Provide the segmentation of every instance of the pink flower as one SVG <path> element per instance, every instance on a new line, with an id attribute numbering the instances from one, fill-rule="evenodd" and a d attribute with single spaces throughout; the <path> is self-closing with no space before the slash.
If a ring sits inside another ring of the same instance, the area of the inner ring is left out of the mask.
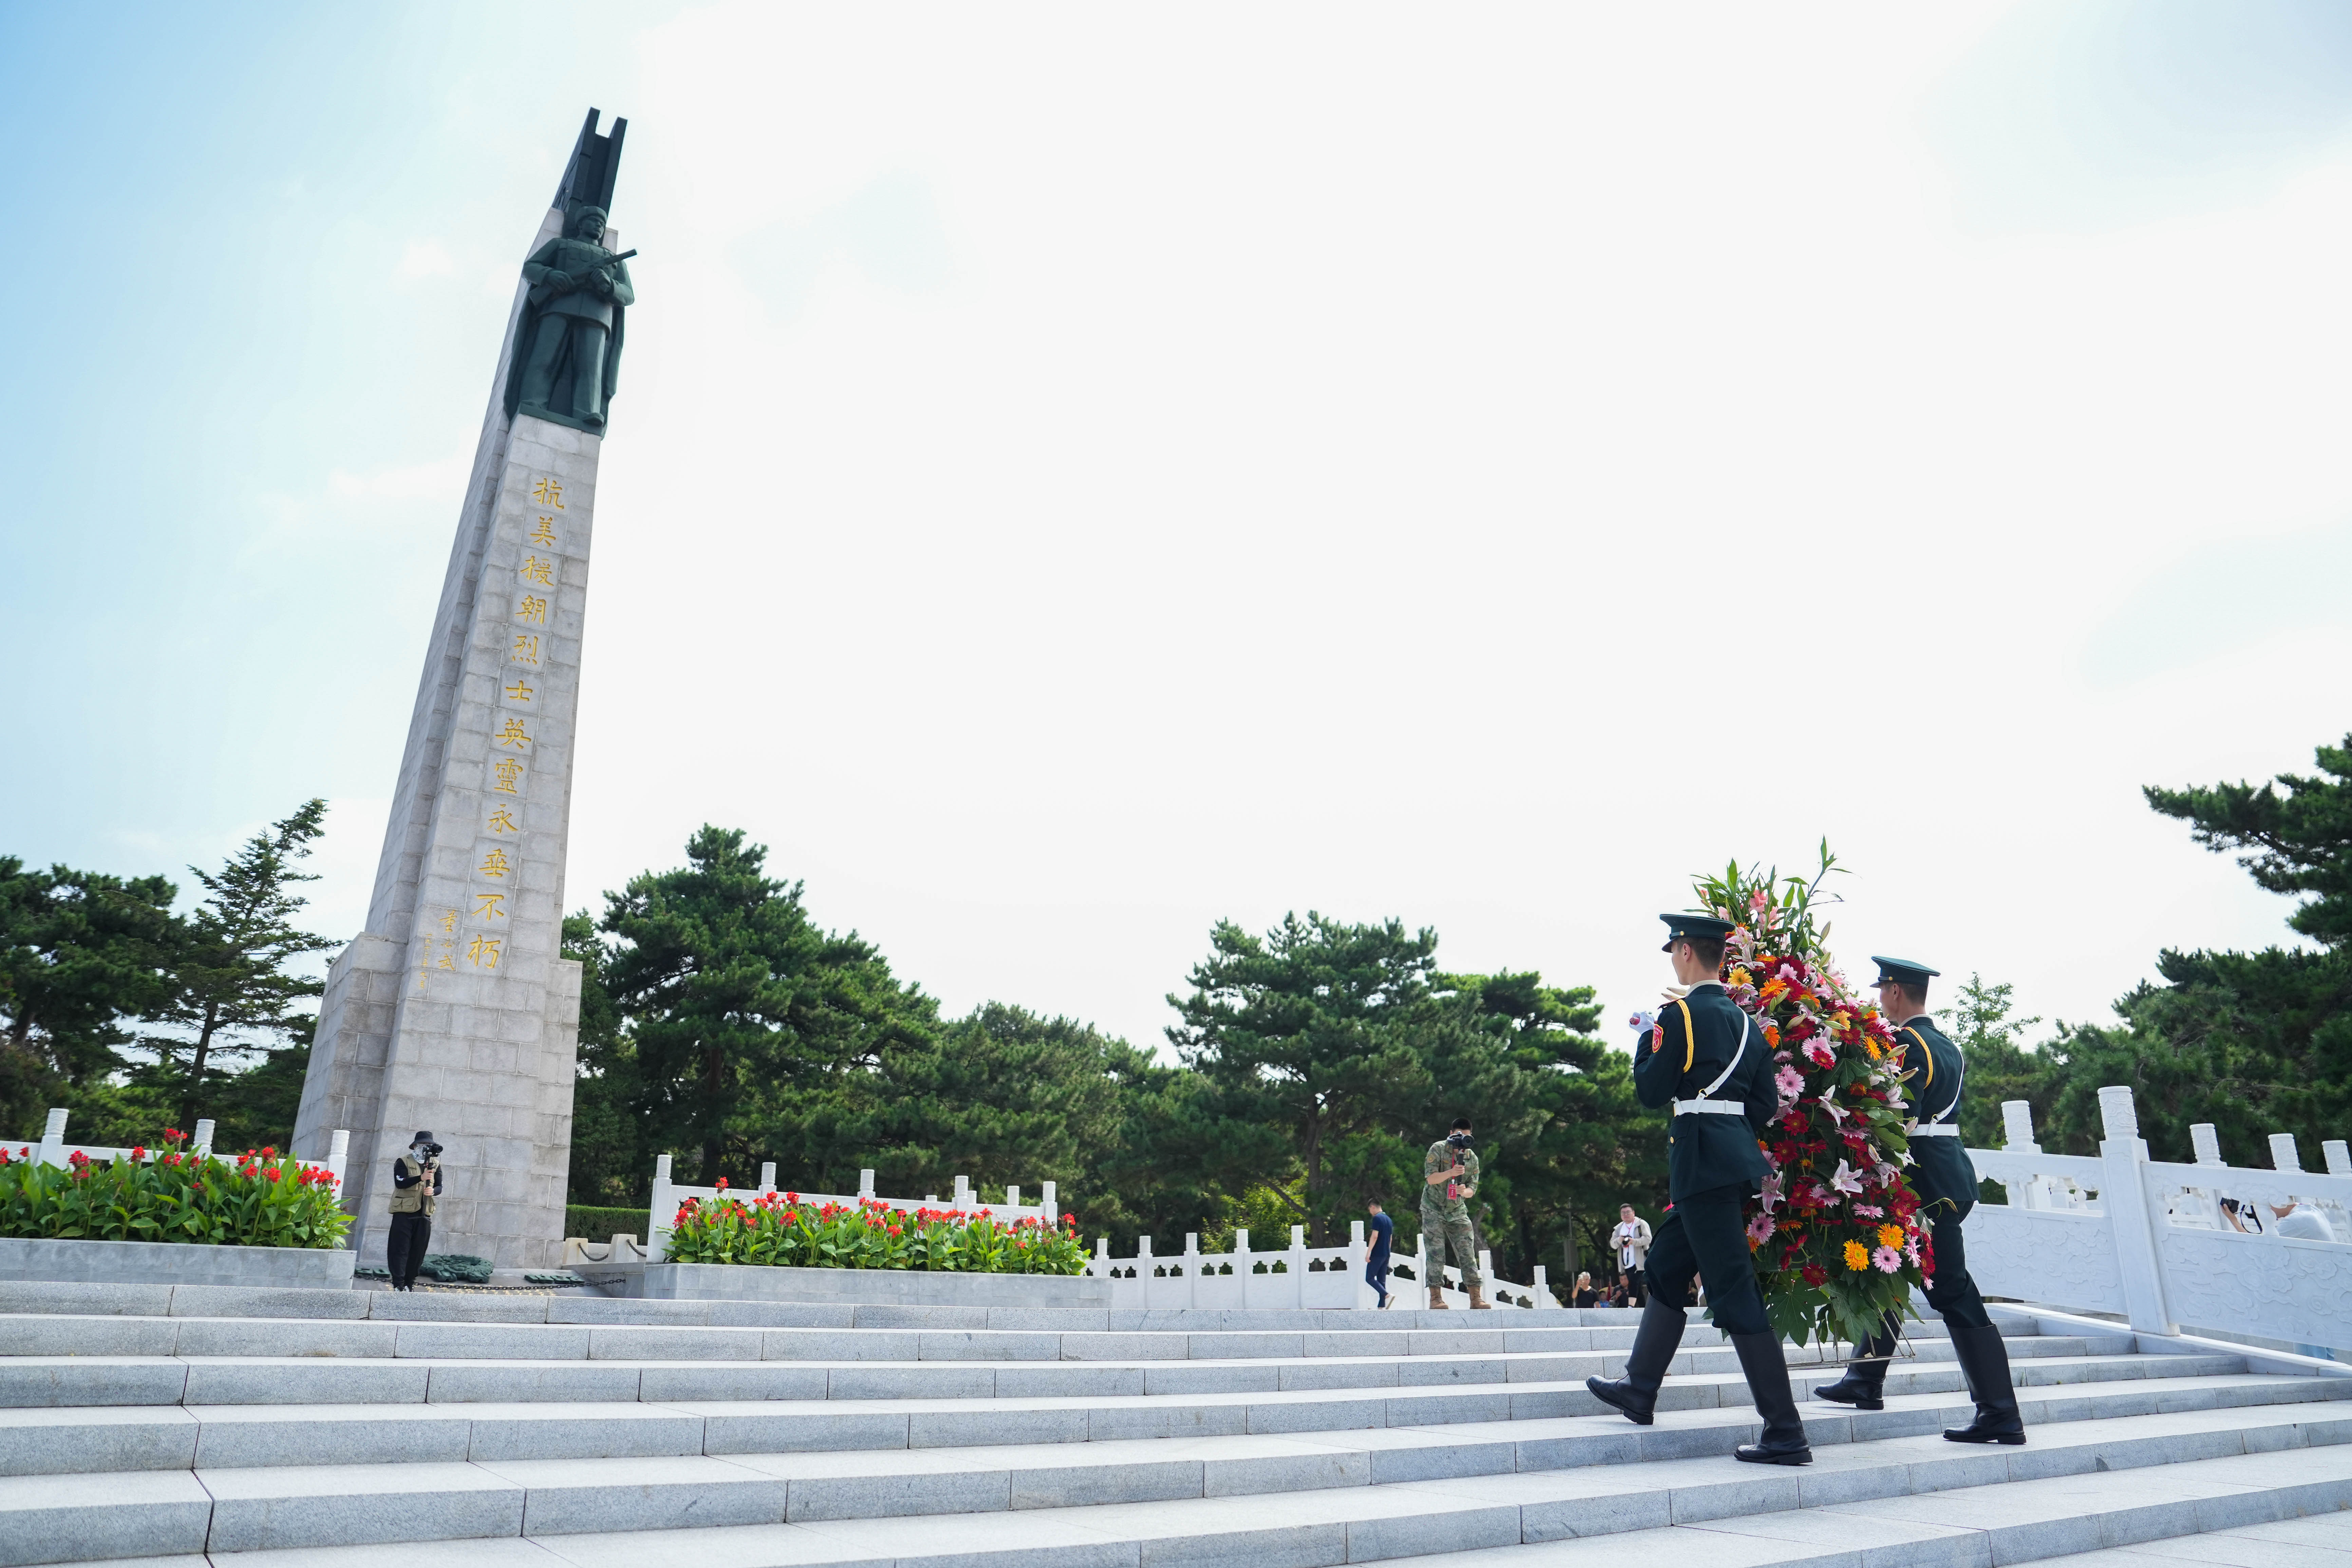
<path id="1" fill-rule="evenodd" d="M 1854 1205 L 1852 1211 L 1859 1216 L 1874 1219 L 1883 1218 L 1885 1211 L 1882 1206 L 1872 1205 Z"/>
<path id="2" fill-rule="evenodd" d="M 1793 1065 L 1780 1068 L 1776 1077 L 1780 1098 L 1783 1104 L 1801 1097 L 1804 1085 L 1803 1076 Z"/>
<path id="3" fill-rule="evenodd" d="M 1820 1037 L 1808 1039 L 1803 1047 L 1803 1054 L 1818 1068 L 1826 1069 L 1834 1066 L 1836 1059 L 1834 1050 Z"/>
<path id="4" fill-rule="evenodd" d="M 1759 1213 L 1748 1225 L 1748 1233 L 1751 1239 L 1759 1245 L 1769 1240 L 1776 1227 L 1775 1221 L 1769 1213 Z"/>
<path id="5" fill-rule="evenodd" d="M 1903 1260 L 1901 1256 L 1894 1247 L 1881 1246 L 1873 1254 L 1873 1262 L 1879 1270 L 1891 1274 L 1898 1270 Z"/>

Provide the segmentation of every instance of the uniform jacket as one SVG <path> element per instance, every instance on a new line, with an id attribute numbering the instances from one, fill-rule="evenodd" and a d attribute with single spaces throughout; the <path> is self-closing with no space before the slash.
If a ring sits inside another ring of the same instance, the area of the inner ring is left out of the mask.
<path id="1" fill-rule="evenodd" d="M 1421 1202 L 1423 1210 L 1440 1218 L 1468 1221 L 1466 1201 L 1459 1197 L 1448 1200 L 1445 1195 L 1445 1184 L 1423 1185 Z M 1456 1163 L 1456 1152 L 1442 1138 L 1432 1144 L 1425 1157 L 1424 1177 L 1447 1169 Z M 1459 1162 L 1465 1168 L 1465 1175 L 1454 1180 L 1458 1185 L 1474 1186 L 1479 1182 L 1481 1166 L 1477 1155 L 1467 1148 L 1459 1152 Z"/>
<path id="2" fill-rule="evenodd" d="M 421 1167 L 406 1153 L 396 1159 L 393 1176 L 394 1190 L 389 1198 L 390 1212 L 433 1214 L 444 1180 L 443 1167 L 436 1162 L 428 1167 Z"/>
<path id="3" fill-rule="evenodd" d="M 1904 1052 L 1902 1066 L 1907 1073 L 1904 1087 L 1905 1101 L 1912 1116 L 1922 1124 L 1940 1118 L 1957 1126 L 1966 1069 L 1962 1051 L 1925 1015 L 1893 1030 L 1896 1044 Z M 1909 1146 L 1915 1163 L 1910 1182 L 1926 1206 L 1946 1202 L 1958 1205 L 1972 1205 L 1979 1197 L 1979 1181 L 1959 1137 L 1913 1138 Z"/>
<path id="4" fill-rule="evenodd" d="M 1680 1005 L 1670 1003 L 1659 1009 L 1658 1024 L 1646 1044 L 1637 1048 L 1633 1072 L 1638 1100 L 1644 1107 L 1662 1108 L 1675 1099 L 1696 1100 L 1737 1057 L 1737 1064 L 1710 1098 L 1742 1105 L 1741 1115 L 1685 1114 L 1674 1117 L 1670 1129 L 1669 1172 L 1671 1195 L 1678 1204 L 1686 1194 L 1735 1184 L 1759 1189 L 1769 1168 L 1757 1142 L 1779 1107 L 1770 1052 L 1758 1029 L 1743 1028 L 1747 1017 L 1718 983 L 1694 987 Z"/>

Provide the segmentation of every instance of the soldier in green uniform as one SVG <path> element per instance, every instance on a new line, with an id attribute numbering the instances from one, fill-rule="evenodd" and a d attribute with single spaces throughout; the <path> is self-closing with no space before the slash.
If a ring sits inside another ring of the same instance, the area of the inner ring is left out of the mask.
<path id="1" fill-rule="evenodd" d="M 1483 1294 L 1483 1279 L 1477 1268 L 1475 1235 L 1466 1205 L 1479 1183 L 1480 1163 L 1471 1147 L 1472 1122 L 1465 1117 L 1456 1117 L 1448 1136 L 1431 1144 L 1425 1157 L 1425 1183 L 1421 1200 L 1421 1218 L 1428 1278 L 1429 1307 L 1433 1310 L 1446 1310 L 1443 1295 L 1443 1272 L 1450 1248 L 1474 1310 L 1490 1309 Z"/>
<path id="2" fill-rule="evenodd" d="M 1978 1195 L 1978 1179 L 1958 1134 L 1966 1062 L 1959 1048 L 1939 1030 L 1925 1008 L 1928 979 L 1940 973 L 1914 962 L 1874 956 L 1881 1015 L 1890 1022 L 1904 1059 L 1906 1101 L 1911 1115 L 1912 1185 L 1919 1195 L 1935 1267 L 1926 1290 L 1927 1302 L 1945 1321 L 1978 1412 L 1969 1426 L 1944 1431 L 1947 1440 L 2020 1446 L 2026 1441 L 2002 1336 L 1986 1310 L 1981 1294 L 1967 1270 L 1962 1226 Z M 1817 1397 L 1868 1410 L 1882 1410 L 1884 1382 L 1900 1322 L 1891 1311 L 1876 1339 L 1863 1346 L 1839 1382 L 1814 1390 Z"/>
<path id="3" fill-rule="evenodd" d="M 1731 1341 L 1762 1422 L 1761 1441 L 1736 1448 L 1738 1460 L 1800 1466 L 1812 1460 L 1779 1337 L 1769 1327 L 1751 1259 L 1742 1211 L 1745 1199 L 1759 1189 L 1769 1169 L 1758 1142 L 1779 1106 L 1771 1054 L 1748 1016 L 1732 1001 L 1718 977 L 1731 922 L 1708 917 L 1668 914 L 1668 952 L 1683 992 L 1666 1002 L 1648 1039 L 1635 1048 L 1636 1096 L 1645 1107 L 1673 1106 L 1669 1156 L 1671 1205 L 1648 1253 L 1649 1296 L 1622 1380 L 1587 1379 L 1590 1392 L 1641 1426 L 1651 1425 L 1664 1375 L 1683 1338 L 1693 1277 L 1702 1279 L 1715 1323 Z"/>

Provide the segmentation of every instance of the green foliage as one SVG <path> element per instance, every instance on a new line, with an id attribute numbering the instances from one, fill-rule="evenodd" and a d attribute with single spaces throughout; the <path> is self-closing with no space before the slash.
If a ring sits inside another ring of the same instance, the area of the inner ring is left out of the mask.
<path id="1" fill-rule="evenodd" d="M 2315 759 L 2324 778 L 2285 774 L 2262 784 L 2225 784 L 2176 790 L 2146 785 L 2143 795 L 2155 811 L 2190 823 L 2192 839 L 2218 853 L 2246 850 L 2240 862 L 2261 886 L 2275 892 L 2316 894 L 2290 916 L 2289 927 L 2331 948 L 2352 939 L 2352 734 L 2341 745 L 2315 747 Z"/>
<path id="2" fill-rule="evenodd" d="M 565 1211 L 564 1236 L 599 1243 L 608 1242 L 614 1234 L 635 1236 L 642 1244 L 646 1238 L 650 1207 L 625 1207 L 568 1205 Z"/>
<path id="3" fill-rule="evenodd" d="M 765 847 L 746 844 L 744 833 L 704 826 L 688 841 L 685 868 L 638 876 L 608 901 L 602 930 L 616 939 L 604 965 L 604 984 L 635 1045 L 639 1085 L 635 1110 L 655 1146 L 696 1150 L 703 1185 L 714 1184 L 725 1167 L 767 1160 L 835 1182 L 857 1169 L 857 1152 L 841 1134 L 863 1109 L 865 1079 L 889 1052 L 921 1045 L 936 1017 L 936 1003 L 894 978 L 878 952 L 854 934 L 827 933 L 808 919 L 800 888 L 764 875 Z"/>
<path id="4" fill-rule="evenodd" d="M 327 802 L 315 797 L 252 838 L 215 873 L 190 867 L 207 896 L 186 919 L 173 921 L 164 962 L 171 986 L 166 999 L 145 1016 L 163 1031 L 142 1034 L 137 1044 L 157 1055 L 152 1077 L 176 1095 L 179 1124 L 190 1124 L 208 1102 L 210 1090 L 234 1072 L 223 1068 L 270 1047 L 306 1046 L 316 1022 L 314 1011 L 297 1005 L 321 995 L 324 982 L 288 973 L 291 961 L 341 944 L 298 929 L 290 921 L 308 902 L 293 887 L 319 878 L 297 868 L 322 832 Z"/>
<path id="5" fill-rule="evenodd" d="M 803 1203 L 793 1194 L 764 1194 L 750 1201 L 724 1197 L 713 1203 L 689 1199 L 680 1206 L 667 1254 L 677 1263 L 1066 1275 L 1083 1273 L 1087 1256 L 1072 1220 L 1056 1228 L 1032 1219 L 1002 1223 L 983 1213 L 924 1208 L 904 1212 L 866 1200 L 853 1205 Z"/>
<path id="6" fill-rule="evenodd" d="M 2004 1101 L 2024 1100 L 2032 1105 L 2036 1127 L 2046 1125 L 2055 1086 L 2050 1074 L 2053 1059 L 2026 1043 L 2023 1037 L 2043 1021 L 2037 1016 L 2013 1017 L 2012 984 L 1989 982 L 1972 972 L 1952 1004 L 1934 1011 L 1945 1032 L 1961 1050 L 1967 1065 L 1966 1088 L 1959 1115 L 1964 1142 L 1973 1148 L 1999 1148 L 2005 1140 L 2000 1107 Z"/>
<path id="7" fill-rule="evenodd" d="M 1168 1033 L 1197 1080 L 1192 1125 L 1217 1152 L 1211 1172 L 1223 1194 L 1213 1223 L 1170 1227 L 1229 1233 L 1238 1224 L 1279 1239 L 1297 1223 L 1326 1246 L 1377 1195 L 1409 1234 L 1418 1224 L 1423 1152 L 1457 1113 L 1474 1121 L 1484 1170 L 1473 1217 L 1501 1267 L 1521 1274 L 1576 1224 L 1577 1212 L 1612 1214 L 1621 1198 L 1662 1198 L 1664 1124 L 1634 1103 L 1628 1060 L 1589 1034 L 1599 1019 L 1590 989 L 1547 988 L 1534 972 L 1457 976 L 1436 970 L 1434 931 L 1408 931 L 1400 921 L 1352 925 L 1312 913 L 1288 916 L 1262 938 L 1223 921 L 1211 932 L 1212 954 L 1192 971 L 1192 995 L 1170 998 L 1183 1020 Z"/>
<path id="8" fill-rule="evenodd" d="M 175 931 L 170 910 L 177 889 L 163 876 L 127 879 L 57 866 L 46 871 L 28 868 L 16 857 L 0 857 L 0 1126 L 37 1131 L 46 1106 L 69 1101 L 74 1090 L 95 1089 L 124 1065 L 119 1052 L 132 1037 L 121 1025 L 165 1005 L 172 990 L 163 967 Z"/>
<path id="9" fill-rule="evenodd" d="M 635 1219 L 616 1228 L 643 1238 L 656 1149 L 650 1145 L 640 1109 L 645 1100 L 635 1044 L 625 1032 L 604 975 L 610 953 L 598 938 L 594 916 L 583 910 L 566 917 L 562 927 L 562 956 L 583 963 L 583 974 L 568 1198 L 572 1205 L 635 1206 Z M 605 1238 L 614 1231 L 581 1231 L 567 1224 L 567 1235 Z"/>
<path id="10" fill-rule="evenodd" d="M 148 1162 L 139 1148 L 127 1159 L 95 1164 L 76 1154 L 68 1167 L 48 1166 L 0 1150 L 0 1236 L 320 1248 L 341 1247 L 350 1218 L 341 1210 L 333 1182 L 324 1170 L 266 1150 L 230 1161 L 186 1156 L 173 1148 Z"/>

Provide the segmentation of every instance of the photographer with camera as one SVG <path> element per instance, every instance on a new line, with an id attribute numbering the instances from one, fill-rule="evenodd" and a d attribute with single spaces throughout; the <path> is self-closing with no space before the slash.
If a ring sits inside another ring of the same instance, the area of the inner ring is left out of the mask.
<path id="1" fill-rule="evenodd" d="M 394 1290 L 411 1291 L 427 1253 L 435 1208 L 445 1181 L 439 1156 L 443 1149 L 429 1131 L 418 1131 L 408 1151 L 395 1160 L 389 1205 L 392 1216 L 386 1241 L 386 1264 Z"/>
<path id="2" fill-rule="evenodd" d="M 1443 1278 L 1448 1249 L 1454 1254 L 1472 1310 L 1487 1310 L 1491 1306 L 1483 1296 L 1483 1279 L 1477 1268 L 1475 1235 L 1466 1205 L 1475 1192 L 1480 1172 L 1478 1156 L 1471 1151 L 1471 1122 L 1467 1117 L 1456 1117 L 1448 1136 L 1430 1145 L 1425 1160 L 1425 1184 L 1420 1205 L 1430 1309 L 1444 1310 Z"/>

